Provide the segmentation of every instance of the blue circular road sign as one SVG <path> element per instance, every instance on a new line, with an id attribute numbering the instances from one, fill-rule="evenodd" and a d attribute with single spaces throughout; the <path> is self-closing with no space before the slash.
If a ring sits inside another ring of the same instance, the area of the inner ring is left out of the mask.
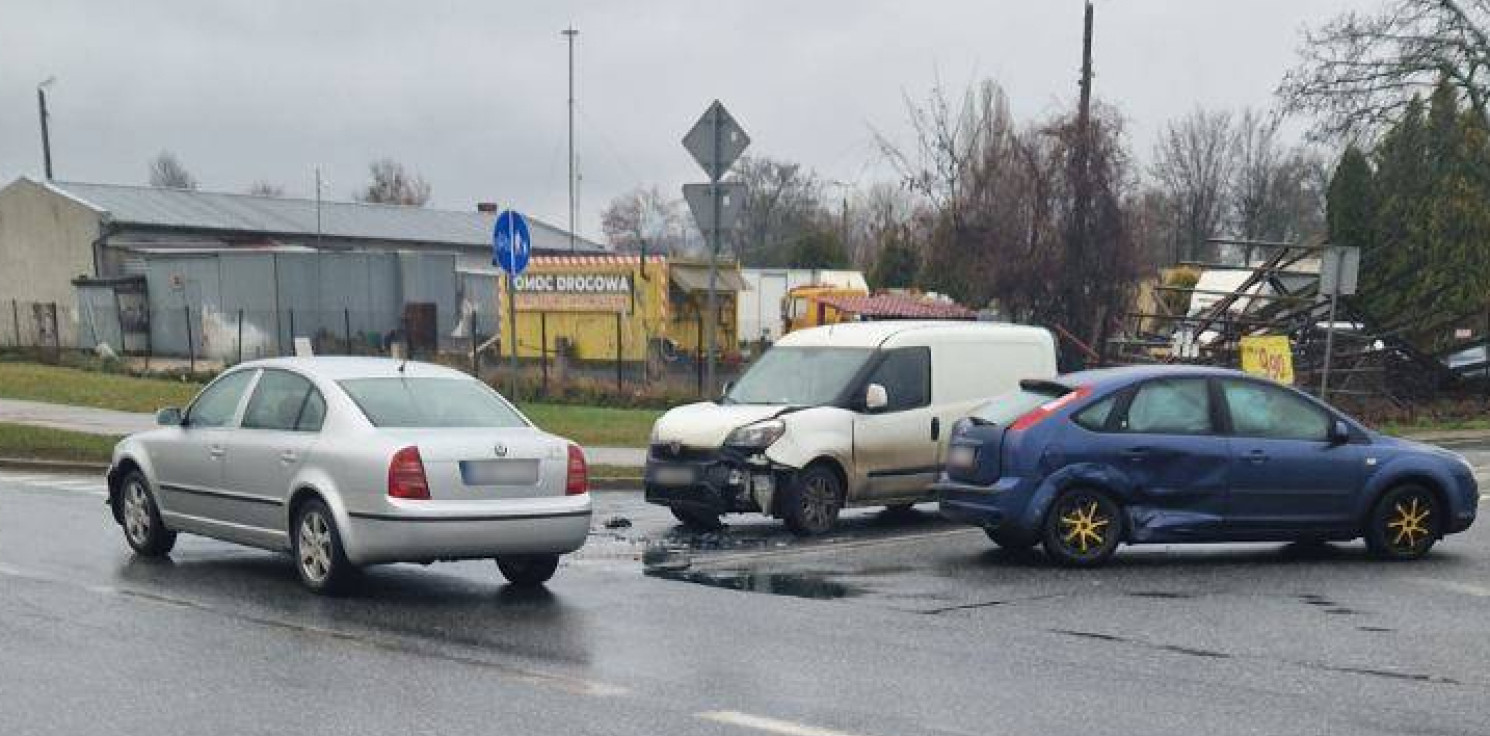
<path id="1" fill-rule="evenodd" d="M 495 223 L 493 233 L 493 263 L 509 274 L 520 275 L 527 267 L 531 252 L 531 242 L 528 225 L 525 218 L 518 212 L 506 209 L 498 217 Z"/>

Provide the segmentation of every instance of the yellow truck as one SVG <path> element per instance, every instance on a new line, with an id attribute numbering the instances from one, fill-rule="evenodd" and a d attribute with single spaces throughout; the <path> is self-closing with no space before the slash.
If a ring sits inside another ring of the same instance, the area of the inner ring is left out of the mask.
<path id="1" fill-rule="evenodd" d="M 790 333 L 801 329 L 845 322 L 845 312 L 835 303 L 839 298 L 868 297 L 868 291 L 860 288 L 834 285 L 814 284 L 791 288 L 782 304 L 784 333 Z"/>

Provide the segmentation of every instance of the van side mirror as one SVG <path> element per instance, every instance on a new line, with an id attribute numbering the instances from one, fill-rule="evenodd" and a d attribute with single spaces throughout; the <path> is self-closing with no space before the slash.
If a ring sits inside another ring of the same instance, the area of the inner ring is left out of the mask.
<path id="1" fill-rule="evenodd" d="M 877 411 L 884 408 L 888 405 L 889 401 L 887 390 L 883 385 L 876 383 L 872 383 L 867 386 L 864 401 L 865 408 L 869 411 Z"/>
<path id="2" fill-rule="evenodd" d="M 1334 445 L 1340 445 L 1348 443 L 1351 437 L 1351 433 L 1348 425 L 1343 420 L 1335 419 L 1332 424 L 1329 431 L 1328 438 L 1329 442 Z"/>
<path id="3" fill-rule="evenodd" d="M 156 424 L 162 426 L 181 426 L 183 418 L 182 409 L 175 407 L 168 407 L 159 410 L 156 415 Z"/>

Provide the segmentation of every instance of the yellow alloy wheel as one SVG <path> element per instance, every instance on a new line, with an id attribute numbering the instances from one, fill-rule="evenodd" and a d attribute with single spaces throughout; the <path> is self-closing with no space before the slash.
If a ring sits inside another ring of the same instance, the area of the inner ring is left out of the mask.
<path id="1" fill-rule="evenodd" d="M 1387 523 L 1387 527 L 1392 536 L 1392 545 L 1405 549 L 1413 549 L 1421 540 L 1430 537 L 1429 520 L 1431 508 L 1427 503 L 1421 503 L 1420 497 L 1415 496 L 1395 502 L 1393 511 Z"/>
<path id="2" fill-rule="evenodd" d="M 1092 549 L 1102 547 L 1105 541 L 1105 532 L 1112 519 L 1102 514 L 1097 501 L 1093 500 L 1083 504 L 1078 504 L 1060 517 L 1062 538 L 1066 545 L 1084 554 Z"/>

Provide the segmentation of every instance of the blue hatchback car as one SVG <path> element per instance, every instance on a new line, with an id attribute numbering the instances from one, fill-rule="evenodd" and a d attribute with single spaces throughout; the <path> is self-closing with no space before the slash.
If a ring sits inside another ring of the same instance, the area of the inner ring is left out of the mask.
<path id="1" fill-rule="evenodd" d="M 936 486 L 943 516 L 983 528 L 999 546 L 1021 550 L 1041 543 L 1053 561 L 1068 565 L 1097 565 L 1109 559 L 1119 544 L 1257 541 L 1319 541 L 1364 538 L 1372 553 L 1395 560 L 1422 557 L 1442 535 L 1464 531 L 1474 522 L 1479 497 L 1470 465 L 1459 455 L 1443 449 L 1380 435 L 1314 398 L 1285 386 L 1226 369 L 1171 366 L 1096 369 L 1049 380 L 1022 382 L 1021 389 L 986 402 L 953 428 L 944 473 Z"/>

